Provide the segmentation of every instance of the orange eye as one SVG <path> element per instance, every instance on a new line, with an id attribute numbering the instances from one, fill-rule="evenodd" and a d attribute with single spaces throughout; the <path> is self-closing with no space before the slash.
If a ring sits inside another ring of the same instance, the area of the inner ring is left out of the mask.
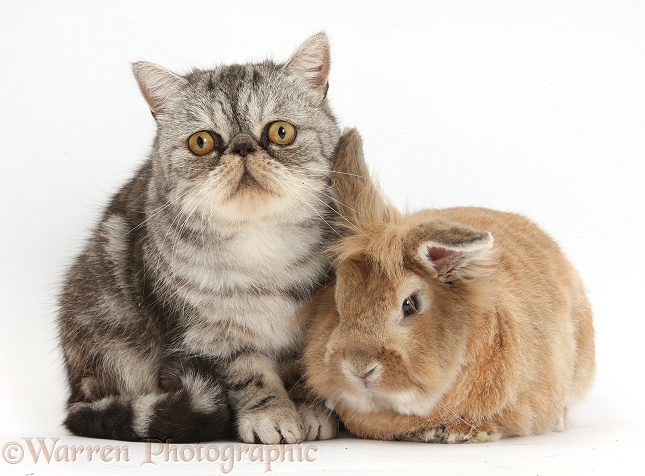
<path id="1" fill-rule="evenodd" d="M 295 127 L 291 124 L 285 121 L 277 121 L 272 123 L 268 126 L 267 133 L 267 138 L 272 142 L 279 145 L 287 145 L 293 142 L 296 136 L 296 131 Z"/>
<path id="2" fill-rule="evenodd" d="M 193 134 L 189 137 L 188 142 L 189 149 L 195 154 L 200 156 L 205 155 L 211 152 L 216 146 L 216 134 L 213 134 L 207 131 L 201 131 Z"/>

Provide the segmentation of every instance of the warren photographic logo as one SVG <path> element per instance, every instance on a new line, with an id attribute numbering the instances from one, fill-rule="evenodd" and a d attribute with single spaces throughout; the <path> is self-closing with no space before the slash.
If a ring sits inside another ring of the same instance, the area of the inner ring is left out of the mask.
<path id="1" fill-rule="evenodd" d="M 314 463 L 319 449 L 312 445 L 228 445 L 222 446 L 214 444 L 173 444 L 167 441 L 147 440 L 143 444 L 95 445 L 70 445 L 62 442 L 60 438 L 24 438 L 19 441 L 11 441 L 3 444 L 1 457 L 4 462 L 13 465 L 22 463 L 41 464 L 68 464 L 80 461 L 92 463 L 137 463 L 141 466 L 178 463 L 203 463 L 217 464 L 222 473 L 226 474 L 233 471 L 237 463 L 245 462 L 264 465 L 265 472 L 271 471 L 274 463 Z"/>

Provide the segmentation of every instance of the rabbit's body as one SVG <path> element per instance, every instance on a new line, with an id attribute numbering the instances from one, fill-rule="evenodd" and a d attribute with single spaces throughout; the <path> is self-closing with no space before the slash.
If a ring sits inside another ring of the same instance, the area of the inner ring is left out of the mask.
<path id="1" fill-rule="evenodd" d="M 519 215 L 478 208 L 429 209 L 405 216 L 386 206 L 374 186 L 345 174 L 366 175 L 358 134 L 349 132 L 343 137 L 335 167 L 345 178 L 335 178 L 341 210 L 357 229 L 338 245 L 337 284 L 323 291 L 311 307 L 306 358 L 307 378 L 314 391 L 330 401 L 349 430 L 365 438 L 450 442 L 485 441 L 502 436 L 534 434 L 563 429 L 568 406 L 586 392 L 594 373 L 594 335 L 591 310 L 580 279 L 555 242 L 535 224 Z"/>

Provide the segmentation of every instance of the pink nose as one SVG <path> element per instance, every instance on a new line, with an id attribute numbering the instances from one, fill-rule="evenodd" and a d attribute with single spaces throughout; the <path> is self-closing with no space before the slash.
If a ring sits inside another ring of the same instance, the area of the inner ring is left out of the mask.
<path id="1" fill-rule="evenodd" d="M 368 379 L 375 374 L 377 367 L 377 365 L 374 365 L 373 367 L 363 373 L 359 375 L 359 378 L 364 381 L 370 380 Z"/>
<path id="2" fill-rule="evenodd" d="M 371 377 L 370 376 L 370 375 L 374 375 L 374 373 L 376 370 L 376 365 L 370 369 L 366 372 L 365 372 L 358 376 L 363 380 L 366 380 Z"/>

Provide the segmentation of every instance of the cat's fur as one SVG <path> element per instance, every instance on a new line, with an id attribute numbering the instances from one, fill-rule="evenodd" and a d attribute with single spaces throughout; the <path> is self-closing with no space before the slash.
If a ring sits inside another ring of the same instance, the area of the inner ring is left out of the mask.
<path id="1" fill-rule="evenodd" d="M 154 438 L 179 442 L 210 440 L 237 436 L 248 442 L 278 443 L 331 437 L 336 429 L 324 409 L 290 398 L 288 391 L 298 372 L 293 360 L 301 348 L 302 331 L 295 317 L 314 291 L 328 280 L 329 264 L 323 252 L 333 232 L 327 224 L 333 212 L 329 175 L 331 158 L 340 133 L 326 99 L 329 67 L 329 45 L 323 33 L 306 40 L 286 64 L 264 63 L 222 66 L 209 70 L 196 70 L 182 77 L 148 62 L 135 63 L 132 69 L 158 125 L 151 157 L 113 198 L 86 247 L 67 275 L 60 301 L 60 335 L 70 391 L 65 427 L 77 435 L 127 440 Z M 194 132 L 206 130 L 221 135 L 222 145 L 203 157 L 191 153 L 187 140 Z M 290 145 L 274 145 L 266 139 L 265 126 L 275 120 L 287 121 L 296 126 L 297 137 Z"/>

